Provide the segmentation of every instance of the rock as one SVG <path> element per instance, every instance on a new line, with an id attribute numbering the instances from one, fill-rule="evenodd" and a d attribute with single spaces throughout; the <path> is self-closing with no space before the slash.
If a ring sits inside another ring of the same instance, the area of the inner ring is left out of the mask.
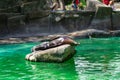
<path id="1" fill-rule="evenodd" d="M 64 44 L 66 45 L 57 46 L 59 47 L 51 48 L 46 50 L 38 51 L 28 54 L 27 54 L 25 59 L 30 61 L 37 62 L 63 62 L 71 58 L 71 56 L 72 58 L 75 53 L 75 46 L 72 46 L 68 44 Z"/>
<path id="2" fill-rule="evenodd" d="M 34 19 L 41 18 L 49 16 L 50 12 L 51 11 L 45 10 L 46 11 L 42 10 L 40 11 L 36 11 L 27 13 L 26 16 L 30 19 Z"/>
<path id="3" fill-rule="evenodd" d="M 99 18 L 104 17 L 105 19 L 106 16 L 110 16 L 112 12 L 112 8 L 102 3 L 101 1 L 97 0 L 87 0 L 87 5 L 86 10 L 91 10 L 96 12 L 95 15 L 96 18 Z M 104 15 L 103 16 L 103 14 L 104 14 Z"/>

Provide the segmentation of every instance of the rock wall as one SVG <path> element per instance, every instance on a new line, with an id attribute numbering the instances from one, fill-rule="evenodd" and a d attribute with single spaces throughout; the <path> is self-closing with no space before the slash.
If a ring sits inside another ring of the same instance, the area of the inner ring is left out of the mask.
<path id="1" fill-rule="evenodd" d="M 113 29 L 116 30 L 120 30 L 120 21 L 119 23 L 120 19 L 120 11 L 114 11 L 112 14 L 112 21 Z"/>
<path id="2" fill-rule="evenodd" d="M 20 36 L 28 36 L 45 35 L 58 33 L 66 33 L 80 30 L 87 29 L 89 25 L 90 25 L 94 15 L 94 12 L 92 11 L 62 11 L 63 12 L 57 11 L 53 12 L 47 11 L 49 12 L 45 11 L 47 12 L 43 11 L 40 12 L 35 12 L 24 15 L 15 14 L 11 14 L 16 16 L 10 16 L 7 14 L 1 14 L 1 16 L 3 15 L 7 16 L 3 19 L 5 20 L 1 23 L 0 29 L 3 34 L 0 34 L 3 38 L 5 35 L 5 37 L 10 35 L 15 37 Z"/>
<path id="3" fill-rule="evenodd" d="M 20 13 L 11 13 L 1 12 L 0 15 L 0 38 L 17 37 L 35 36 L 39 36 L 51 34 L 56 34 L 72 32 L 77 31 L 88 29 L 108 30 L 116 30 L 120 29 L 120 22 L 119 24 L 120 18 L 120 13 L 116 11 L 112 11 L 112 8 L 107 6 L 103 4 L 97 0 L 87 0 L 87 6 L 85 10 L 75 11 L 51 11 L 47 8 L 42 7 L 37 3 L 34 0 L 34 3 L 32 3 L 24 4 L 24 7 L 20 8 L 22 9 Z M 37 6 L 34 6 L 35 5 Z"/>
<path id="4" fill-rule="evenodd" d="M 92 21 L 92 25 L 91 23 L 90 28 L 98 29 L 102 30 L 100 29 L 105 30 L 109 30 L 113 29 L 112 24 L 112 8 L 102 3 L 98 0 L 87 0 L 87 5 L 86 10 L 90 10 L 95 11 L 94 19 Z"/>

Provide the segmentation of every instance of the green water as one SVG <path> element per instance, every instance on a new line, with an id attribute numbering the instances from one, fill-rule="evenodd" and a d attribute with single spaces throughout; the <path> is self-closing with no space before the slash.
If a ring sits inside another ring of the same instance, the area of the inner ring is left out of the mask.
<path id="1" fill-rule="evenodd" d="M 30 48 L 39 43 L 28 43 L 18 44 L 0 45 L 0 80 L 120 80 L 120 38 L 112 37 L 114 38 L 101 38 L 85 39 L 75 40 L 81 43 L 80 45 L 76 47 L 77 52 L 73 58 L 63 63 L 55 63 L 31 62 L 27 61 L 24 59 L 26 54 L 30 53 Z"/>

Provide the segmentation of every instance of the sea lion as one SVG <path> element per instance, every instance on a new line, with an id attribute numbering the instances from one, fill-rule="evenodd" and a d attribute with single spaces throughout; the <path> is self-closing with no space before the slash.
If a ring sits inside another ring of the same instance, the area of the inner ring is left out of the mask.
<path id="1" fill-rule="evenodd" d="M 76 45 L 80 44 L 78 43 L 72 39 L 66 36 L 62 36 L 64 37 L 58 37 L 57 39 L 53 39 L 53 40 L 48 42 L 44 42 L 38 45 L 33 47 L 32 50 L 32 52 L 42 50 L 46 50 L 47 49 L 56 47 L 64 44 Z"/>

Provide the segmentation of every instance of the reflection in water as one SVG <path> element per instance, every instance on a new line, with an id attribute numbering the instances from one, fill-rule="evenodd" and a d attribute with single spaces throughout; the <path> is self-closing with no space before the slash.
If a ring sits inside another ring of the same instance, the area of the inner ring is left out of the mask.
<path id="1" fill-rule="evenodd" d="M 73 79 L 77 80 L 78 79 L 77 76 L 75 69 L 75 66 L 73 58 L 72 59 L 64 63 L 35 63 L 26 61 L 26 64 L 30 67 L 32 68 L 32 73 L 33 71 L 34 75 L 32 79 L 36 79 L 34 78 L 38 79 L 38 77 L 42 80 L 42 79 L 49 80 L 57 80 L 55 79 L 64 80 L 68 80 Z"/>
<path id="2" fill-rule="evenodd" d="M 75 40 L 81 43 L 80 45 L 76 47 L 77 52 L 74 57 L 67 61 L 63 63 L 53 63 L 35 62 L 30 62 L 25 60 L 25 55 L 29 53 L 31 48 L 38 43 L 30 43 L 18 44 L 4 45 L 0 45 L 0 80 L 111 80 L 120 80 L 120 38 L 101 38 L 97 39 L 91 38 L 92 39 L 87 39 Z"/>

